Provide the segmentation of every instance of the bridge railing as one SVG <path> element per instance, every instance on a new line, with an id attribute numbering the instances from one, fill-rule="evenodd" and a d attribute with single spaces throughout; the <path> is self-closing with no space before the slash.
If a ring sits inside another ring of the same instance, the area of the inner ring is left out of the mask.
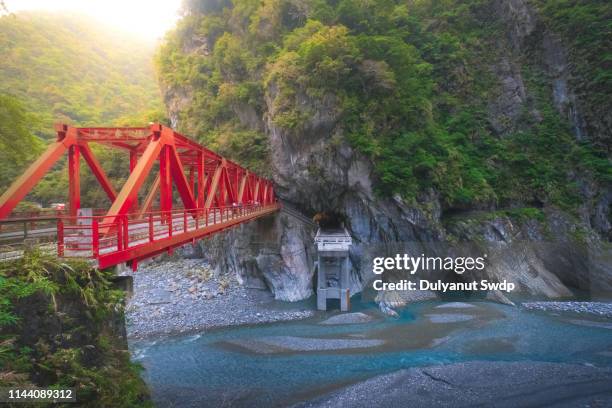
<path id="1" fill-rule="evenodd" d="M 68 216 L 69 212 L 67 209 L 41 208 L 39 209 L 14 211 L 5 218 L 0 221 L 0 243 L 5 244 L 14 244 L 29 238 L 43 238 L 49 240 L 55 233 L 56 223 L 59 218 Z M 93 215 L 101 215 L 106 214 L 107 209 L 99 208 L 94 208 L 92 211 Z"/>
<path id="2" fill-rule="evenodd" d="M 138 216 L 131 214 L 111 217 L 102 215 L 90 216 L 64 217 L 59 218 L 57 224 L 57 251 L 59 256 L 96 258 L 103 254 L 121 251 L 169 238 L 178 235 L 245 217 L 274 206 L 278 203 L 264 205 L 259 203 L 241 205 L 217 207 L 206 209 L 179 209 L 171 211 L 151 211 Z"/>

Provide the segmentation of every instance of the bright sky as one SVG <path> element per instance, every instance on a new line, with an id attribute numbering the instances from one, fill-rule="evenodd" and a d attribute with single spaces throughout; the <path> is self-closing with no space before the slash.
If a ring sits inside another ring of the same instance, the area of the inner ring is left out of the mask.
<path id="1" fill-rule="evenodd" d="M 118 28 L 141 37 L 154 40 L 162 37 L 165 32 L 174 26 L 178 18 L 178 13 L 182 0 L 160 0 L 156 1 L 146 0 L 4 0 L 9 11 L 14 12 L 26 10 L 66 11 L 86 14 L 94 17 Z"/>

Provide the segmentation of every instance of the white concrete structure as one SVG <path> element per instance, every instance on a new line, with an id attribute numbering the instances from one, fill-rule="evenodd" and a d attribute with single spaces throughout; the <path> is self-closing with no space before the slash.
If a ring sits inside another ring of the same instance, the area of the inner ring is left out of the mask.
<path id="1" fill-rule="evenodd" d="M 350 290 L 349 279 L 350 275 L 349 262 L 349 249 L 352 244 L 352 240 L 345 228 L 334 230 L 318 230 L 315 239 L 318 257 L 317 264 L 318 273 L 317 276 L 317 308 L 320 310 L 326 310 L 327 306 L 327 299 L 340 299 L 341 312 L 350 310 Z"/>

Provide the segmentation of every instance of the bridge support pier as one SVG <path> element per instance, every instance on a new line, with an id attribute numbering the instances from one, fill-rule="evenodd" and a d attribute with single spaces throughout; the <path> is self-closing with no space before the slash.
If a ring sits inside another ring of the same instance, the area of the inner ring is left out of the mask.
<path id="1" fill-rule="evenodd" d="M 114 271 L 115 276 L 127 276 L 130 274 L 131 270 L 130 264 L 129 266 L 127 262 L 123 262 L 125 263 L 119 263 L 112 267 Z"/>
<path id="2" fill-rule="evenodd" d="M 111 279 L 111 283 L 114 288 L 121 290 L 126 293 L 126 299 L 129 299 L 133 294 L 133 276 L 116 276 Z"/>

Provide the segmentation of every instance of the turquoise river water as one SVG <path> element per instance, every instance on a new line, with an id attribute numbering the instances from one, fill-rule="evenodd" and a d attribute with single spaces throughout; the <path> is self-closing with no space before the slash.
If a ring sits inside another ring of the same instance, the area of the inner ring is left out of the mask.
<path id="1" fill-rule="evenodd" d="M 311 398 L 339 387 L 377 375 L 409 367 L 444 364 L 463 361 L 483 360 L 564 362 L 612 367 L 612 320 L 595 317 L 533 311 L 486 302 L 458 303 L 430 302 L 408 306 L 397 319 L 382 316 L 372 304 L 356 304 L 353 310 L 367 313 L 373 319 L 365 324 L 325 325 L 319 324 L 338 312 L 326 312 L 308 320 L 214 330 L 206 333 L 130 343 L 133 359 L 145 367 L 143 375 L 150 387 L 155 401 L 159 406 L 284 406 Z M 278 345 L 278 340 L 291 342 L 294 338 L 360 340 L 378 340 L 378 345 L 321 351 Z M 273 337 L 277 343 L 274 347 L 254 347 Z"/>

